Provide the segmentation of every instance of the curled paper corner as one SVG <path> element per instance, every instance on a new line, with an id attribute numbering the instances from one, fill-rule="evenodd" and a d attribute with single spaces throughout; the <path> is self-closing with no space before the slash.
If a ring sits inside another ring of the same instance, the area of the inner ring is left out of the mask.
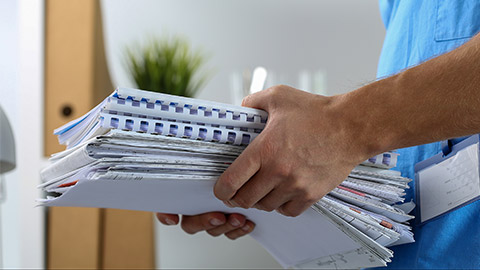
<path id="1" fill-rule="evenodd" d="M 409 213 L 416 207 L 416 204 L 415 204 L 412 199 L 410 202 L 408 202 L 401 204 L 395 205 L 395 207 L 400 209 L 404 211 L 404 212 L 408 214 Z"/>

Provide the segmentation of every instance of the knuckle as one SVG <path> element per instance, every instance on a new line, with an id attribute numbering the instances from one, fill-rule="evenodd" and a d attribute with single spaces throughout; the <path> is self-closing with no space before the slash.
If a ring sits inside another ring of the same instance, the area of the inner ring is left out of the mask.
<path id="1" fill-rule="evenodd" d="M 291 164 L 283 163 L 279 163 L 276 167 L 276 169 L 275 170 L 277 175 L 282 178 L 288 178 L 291 176 L 292 172 L 292 166 Z"/>
<path id="2" fill-rule="evenodd" d="M 289 88 L 289 86 L 281 84 L 277 85 L 276 85 L 270 88 L 269 89 L 269 94 L 271 99 L 274 100 L 277 98 L 281 97 L 281 96 L 285 95 L 285 91 Z"/>
<path id="3" fill-rule="evenodd" d="M 292 178 L 289 180 L 298 181 L 299 177 L 296 177 L 296 172 L 299 168 L 297 164 L 295 164 L 296 162 L 288 158 L 285 158 L 282 154 L 282 156 L 275 160 L 274 167 L 274 172 L 277 176 L 285 178 Z M 277 150 L 281 153 L 283 145 L 275 145 L 272 147 L 279 147 L 275 149 L 273 149 L 273 151 L 277 151 Z"/>
<path id="4" fill-rule="evenodd" d="M 265 90 L 268 98 L 268 102 L 270 109 L 274 109 L 280 105 L 284 96 L 286 95 L 286 91 L 291 87 L 284 85 L 276 85 L 274 86 L 269 88 Z"/>
<path id="5" fill-rule="evenodd" d="M 279 95 L 283 93 L 285 88 L 286 88 L 286 86 L 281 84 L 277 85 L 276 85 L 268 89 L 269 91 L 269 95 L 273 96 L 274 97 Z"/>
<path id="6" fill-rule="evenodd" d="M 290 186 L 289 189 L 295 194 L 304 198 L 307 196 L 309 196 L 309 190 L 308 186 L 303 183 L 304 182 L 299 179 L 294 179 L 294 180 L 290 182 Z"/>

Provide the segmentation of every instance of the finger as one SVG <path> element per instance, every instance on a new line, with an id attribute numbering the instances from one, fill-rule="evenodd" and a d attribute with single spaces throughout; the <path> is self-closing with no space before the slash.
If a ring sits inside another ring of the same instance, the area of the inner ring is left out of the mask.
<path id="1" fill-rule="evenodd" d="M 220 226 L 207 230 L 207 233 L 213 236 L 219 236 L 242 227 L 245 225 L 246 219 L 243 215 L 237 214 L 230 214 L 226 223 Z"/>
<path id="2" fill-rule="evenodd" d="M 275 188 L 268 194 L 262 199 L 255 204 L 254 207 L 260 210 L 267 211 L 272 211 L 278 208 L 287 202 L 291 200 L 291 199 L 294 195 L 287 192 L 286 193 L 284 189 L 276 188 Z"/>
<path id="3" fill-rule="evenodd" d="M 218 179 L 214 187 L 214 193 L 217 198 L 223 201 L 226 201 L 232 198 L 240 187 L 250 179 L 260 168 L 260 162 L 258 150 L 260 147 L 260 134 L 236 159 L 225 171 Z"/>
<path id="4" fill-rule="evenodd" d="M 178 224 L 179 220 L 179 216 L 175 214 L 157 213 L 156 214 L 157 219 L 163 224 L 166 225 L 174 225 Z"/>
<path id="5" fill-rule="evenodd" d="M 207 230 L 223 225 L 227 219 L 224 213 L 218 212 L 211 212 L 203 214 L 191 216 L 183 216 L 181 224 L 183 230 L 190 234 L 194 234 L 200 231 Z"/>
<path id="6" fill-rule="evenodd" d="M 295 217 L 299 215 L 309 208 L 314 202 L 302 200 L 291 200 L 282 205 L 277 209 L 279 213 L 286 216 Z"/>
<path id="7" fill-rule="evenodd" d="M 255 108 L 264 110 L 268 112 L 269 110 L 269 103 L 271 95 L 272 90 L 275 86 L 274 87 L 267 89 L 248 95 L 247 96 L 243 98 L 242 103 L 241 105 L 247 107 Z"/>
<path id="8" fill-rule="evenodd" d="M 248 220 L 244 223 L 246 224 L 240 228 L 234 230 L 227 233 L 225 233 L 225 236 L 232 240 L 238 239 L 238 238 L 246 235 L 252 232 L 255 227 L 255 224 L 252 222 Z"/>
<path id="9" fill-rule="evenodd" d="M 260 170 L 237 191 L 235 195 L 231 198 L 229 202 L 235 207 L 250 208 L 272 191 L 275 187 L 275 183 L 266 171 L 267 170 Z"/>

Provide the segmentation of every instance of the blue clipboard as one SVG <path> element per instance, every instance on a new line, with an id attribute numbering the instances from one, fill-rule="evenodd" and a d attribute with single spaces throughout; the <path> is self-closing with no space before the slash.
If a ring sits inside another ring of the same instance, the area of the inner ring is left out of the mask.
<path id="1" fill-rule="evenodd" d="M 455 210 L 478 200 L 480 200 L 480 195 L 463 203 L 451 209 L 432 218 L 422 221 L 421 216 L 421 206 L 420 185 L 421 180 L 419 176 L 419 172 L 431 167 L 439 164 L 455 156 L 460 151 L 472 145 L 476 144 L 480 145 L 480 134 L 470 136 L 452 139 L 447 141 L 442 142 L 442 151 L 436 155 L 426 160 L 420 162 L 415 165 L 415 195 L 417 207 L 416 208 L 416 215 L 415 223 L 418 225 L 424 224 L 432 220 L 434 220 Z M 479 155 L 480 151 L 479 147 L 477 145 L 477 156 Z M 480 163 L 476 165 L 480 168 Z"/>

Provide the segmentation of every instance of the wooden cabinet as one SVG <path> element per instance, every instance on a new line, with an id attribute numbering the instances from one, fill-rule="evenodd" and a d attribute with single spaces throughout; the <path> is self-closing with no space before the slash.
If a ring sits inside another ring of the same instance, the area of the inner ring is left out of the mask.
<path id="1" fill-rule="evenodd" d="M 86 113 L 112 92 L 113 88 L 106 63 L 100 5 L 99 0 L 45 0 L 45 6 L 45 134 L 45 156 L 64 149 L 52 133 L 53 129 Z M 63 268 L 93 268 L 97 269 L 118 268 L 154 268 L 154 255 L 153 222 L 151 213 L 110 209 L 80 208 L 66 208 L 55 207 L 48 209 L 47 228 L 47 269 Z"/>

